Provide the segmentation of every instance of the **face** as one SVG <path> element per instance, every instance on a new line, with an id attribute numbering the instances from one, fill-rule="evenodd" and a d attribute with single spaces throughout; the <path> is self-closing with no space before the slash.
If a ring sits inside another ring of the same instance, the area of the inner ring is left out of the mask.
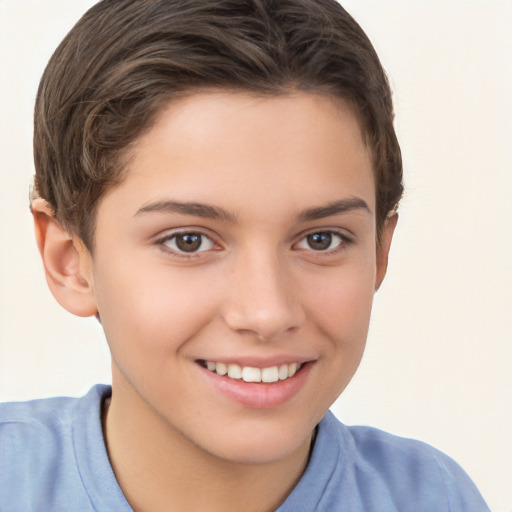
<path id="1" fill-rule="evenodd" d="M 136 142 L 125 179 L 102 199 L 98 209 L 94 252 L 88 277 L 113 357 L 113 402 L 129 422 L 135 413 L 213 456 L 233 461 L 260 463 L 286 457 L 308 440 L 313 428 L 349 382 L 359 364 L 365 344 L 373 296 L 384 264 L 376 246 L 375 194 L 370 155 L 363 142 L 357 120 L 348 107 L 329 98 L 308 94 L 264 98 L 243 94 L 214 92 L 194 95 L 174 103 L 161 113 L 157 123 Z"/>

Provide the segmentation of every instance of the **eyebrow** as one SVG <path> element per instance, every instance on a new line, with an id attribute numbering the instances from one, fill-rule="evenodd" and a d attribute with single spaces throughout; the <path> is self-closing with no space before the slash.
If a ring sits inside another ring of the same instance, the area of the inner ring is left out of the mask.
<path id="1" fill-rule="evenodd" d="M 302 222 L 320 219 L 334 215 L 346 213 L 355 210 L 364 210 L 370 214 L 372 213 L 368 205 L 363 199 L 356 197 L 349 198 L 331 202 L 326 205 L 305 210 L 299 214 L 298 219 Z"/>
<path id="2" fill-rule="evenodd" d="M 207 204 L 194 202 L 182 202 L 169 200 L 167 201 L 158 201 L 144 206 L 137 211 L 135 216 L 151 212 L 162 213 L 174 213 L 197 216 L 204 218 L 219 220 L 235 223 L 238 221 L 237 215 L 222 208 L 213 206 Z M 304 222 L 316 220 L 338 214 L 346 213 L 355 210 L 364 210 L 371 214 L 371 211 L 364 199 L 353 197 L 332 202 L 325 205 L 304 210 L 297 217 L 300 222 Z"/>
<path id="3" fill-rule="evenodd" d="M 151 212 L 164 213 L 174 213 L 197 216 L 203 218 L 214 219 L 236 223 L 238 219 L 236 215 L 224 209 L 206 204 L 194 202 L 164 201 L 158 201 L 145 206 L 141 208 L 136 212 L 135 216 L 142 214 Z"/>

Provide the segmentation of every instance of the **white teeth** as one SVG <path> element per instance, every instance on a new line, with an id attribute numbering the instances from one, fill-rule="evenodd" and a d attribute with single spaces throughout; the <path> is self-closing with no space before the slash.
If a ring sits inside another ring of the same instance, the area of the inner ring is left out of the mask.
<path id="1" fill-rule="evenodd" d="M 263 368 L 249 367 L 243 367 L 237 364 L 228 364 L 210 361 L 205 361 L 206 368 L 210 371 L 216 373 L 221 376 L 227 376 L 232 379 L 241 380 L 245 382 L 268 383 L 272 383 L 293 377 L 301 366 L 301 363 L 293 363 Z"/>
<path id="2" fill-rule="evenodd" d="M 227 367 L 227 373 L 230 378 L 235 379 L 241 379 L 242 377 L 242 369 L 239 365 L 235 364 L 228 364 Z"/>
<path id="3" fill-rule="evenodd" d="M 246 382 L 261 382 L 261 378 L 262 372 L 259 368 L 248 367 L 244 367 L 242 371 L 242 379 Z"/>
<path id="4" fill-rule="evenodd" d="M 227 374 L 227 367 L 225 364 L 221 363 L 214 363 L 216 367 L 215 370 L 217 374 L 223 376 Z"/>
<path id="5" fill-rule="evenodd" d="M 278 374 L 279 380 L 284 380 L 288 378 L 289 376 L 289 374 L 288 365 L 282 365 L 279 367 Z"/>
<path id="6" fill-rule="evenodd" d="M 272 366 L 274 367 L 270 367 L 262 369 L 261 374 L 262 380 L 263 382 L 270 383 L 275 382 L 279 380 L 279 371 L 277 366 Z"/>

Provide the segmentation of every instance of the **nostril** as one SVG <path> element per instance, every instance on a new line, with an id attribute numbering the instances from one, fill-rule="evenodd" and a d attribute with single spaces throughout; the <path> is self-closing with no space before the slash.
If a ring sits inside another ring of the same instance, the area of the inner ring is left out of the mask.
<path id="1" fill-rule="evenodd" d="M 258 342 L 269 342 L 279 336 L 291 333 L 297 331 L 304 322 L 304 314 L 301 308 L 298 306 L 276 308 L 272 311 L 265 310 L 234 308 L 223 317 L 229 328 L 241 335 L 254 337 Z"/>

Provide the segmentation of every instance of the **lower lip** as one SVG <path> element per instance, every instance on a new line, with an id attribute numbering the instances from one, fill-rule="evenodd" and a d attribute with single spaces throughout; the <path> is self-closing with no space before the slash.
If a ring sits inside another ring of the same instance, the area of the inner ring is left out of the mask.
<path id="1" fill-rule="evenodd" d="M 246 407 L 256 409 L 269 409 L 281 406 L 289 401 L 298 394 L 304 385 L 313 364 L 312 362 L 304 363 L 301 368 L 294 376 L 287 379 L 273 383 L 248 383 L 241 380 L 232 379 L 226 376 L 221 376 L 198 365 L 198 367 L 208 380 L 210 384 L 230 399 L 235 401 Z"/>

